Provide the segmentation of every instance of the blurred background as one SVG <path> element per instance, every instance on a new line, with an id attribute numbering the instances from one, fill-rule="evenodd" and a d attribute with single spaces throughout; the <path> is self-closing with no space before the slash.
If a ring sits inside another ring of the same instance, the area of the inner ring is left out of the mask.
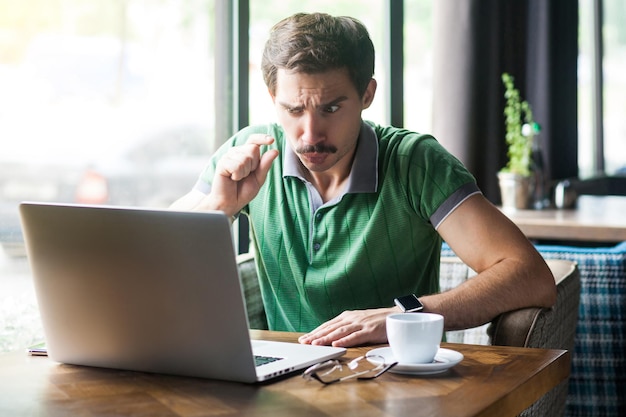
<path id="1" fill-rule="evenodd" d="M 389 86 L 394 80 L 389 71 L 390 51 L 389 33 L 399 29 L 404 41 L 402 56 L 402 125 L 418 132 L 431 132 L 433 123 L 433 87 L 434 27 L 438 18 L 435 0 L 45 0 L 0 0 L 0 247 L 0 351 L 19 349 L 42 339 L 17 212 L 19 201 L 30 200 L 164 207 L 191 189 L 210 154 L 238 128 L 234 123 L 223 129 L 223 120 L 245 109 L 245 117 L 239 117 L 239 125 L 274 122 L 274 113 L 260 73 L 261 52 L 270 27 L 279 20 L 298 11 L 319 11 L 356 17 L 367 25 L 376 48 L 377 99 L 363 117 L 383 124 L 391 123 Z M 577 118 L 578 176 L 582 178 L 597 174 L 597 125 L 603 128 L 602 172 L 613 175 L 626 167 L 626 1 L 603 0 L 600 21 L 595 0 L 560 0 L 553 3 L 578 9 Z M 233 18 L 240 18 L 238 37 L 245 37 L 249 50 L 241 57 L 234 49 L 243 39 L 236 39 L 226 52 L 248 78 L 248 86 L 240 92 L 233 75 L 216 70 L 223 62 L 224 36 L 232 36 Z M 598 38 L 602 45 L 600 67 L 604 82 L 599 89 L 593 82 L 597 67 Z M 389 18 L 390 4 L 403 6 L 400 23 Z M 230 94 L 246 98 L 244 105 L 233 106 Z M 597 120 L 597 96 L 601 96 L 602 120 Z M 221 8 L 235 8 L 225 15 Z M 498 5 L 518 2 L 496 1 Z"/>

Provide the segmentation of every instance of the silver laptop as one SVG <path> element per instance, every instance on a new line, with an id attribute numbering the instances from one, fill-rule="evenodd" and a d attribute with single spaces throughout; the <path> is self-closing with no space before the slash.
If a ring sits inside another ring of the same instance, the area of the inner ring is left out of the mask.
<path id="1" fill-rule="evenodd" d="M 264 381 L 343 354 L 346 349 L 276 342 L 251 341 L 241 284 L 239 278 L 230 224 L 222 212 L 202 213 L 116 207 L 37 203 L 21 203 L 20 213 L 49 355 L 54 360 L 64 363 L 245 382 Z"/>

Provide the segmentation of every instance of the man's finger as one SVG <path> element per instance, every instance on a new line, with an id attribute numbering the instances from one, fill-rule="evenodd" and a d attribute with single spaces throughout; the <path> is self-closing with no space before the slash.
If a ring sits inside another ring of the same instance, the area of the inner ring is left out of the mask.
<path id="1" fill-rule="evenodd" d="M 279 153 L 278 150 L 273 149 L 269 150 L 262 155 L 258 166 L 256 170 L 255 169 L 257 180 L 259 184 L 263 184 L 265 180 L 273 162 L 277 157 Z"/>
<path id="2" fill-rule="evenodd" d="M 246 142 L 246 144 L 264 145 L 268 145 L 273 143 L 275 139 L 271 136 L 267 134 L 251 134 L 248 138 Z"/>
<path id="3" fill-rule="evenodd" d="M 255 166 L 254 159 L 240 152 L 239 153 L 233 152 L 226 153 L 220 162 L 221 169 L 220 174 L 235 181 L 237 181 L 248 176 L 250 172 L 254 170 Z"/>

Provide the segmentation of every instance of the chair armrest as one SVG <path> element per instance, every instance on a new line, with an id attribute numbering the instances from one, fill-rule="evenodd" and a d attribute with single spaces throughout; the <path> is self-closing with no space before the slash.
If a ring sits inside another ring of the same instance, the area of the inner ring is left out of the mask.
<path id="1" fill-rule="evenodd" d="M 495 318 L 487 330 L 493 345 L 562 349 L 573 350 L 580 295 L 580 275 L 576 262 L 561 260 L 548 260 L 547 262 L 554 276 L 557 287 L 557 300 L 554 306 L 547 308 L 530 307 L 504 313 Z"/>
<path id="2" fill-rule="evenodd" d="M 542 313 L 547 313 L 549 309 L 534 307 L 530 307 L 503 313 L 496 317 L 491 323 L 487 330 L 492 345 L 507 346 L 528 347 L 529 339 Z"/>

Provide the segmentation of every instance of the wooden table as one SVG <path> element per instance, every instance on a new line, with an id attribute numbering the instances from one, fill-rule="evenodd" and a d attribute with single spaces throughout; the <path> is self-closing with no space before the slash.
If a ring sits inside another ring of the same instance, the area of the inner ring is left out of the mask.
<path id="1" fill-rule="evenodd" d="M 59 364 L 45 357 L 30 357 L 22 352 L 0 355 L 0 416 L 208 416 L 212 415 L 289 416 L 305 417 L 310 416 L 436 416 L 440 417 L 487 416 L 515 416 L 568 376 L 571 363 L 568 351 L 453 344 L 443 344 L 448 348 L 462 352 L 465 357 L 461 363 L 440 376 L 419 377 L 388 373 L 369 381 L 346 381 L 325 387 L 316 381 L 306 381 L 297 374 L 269 383 L 254 385 Z M 295 342 L 297 334 L 260 331 L 252 331 L 252 337 Z M 371 347 L 350 349 L 345 357 L 355 357 L 368 351 Z"/>
<path id="2" fill-rule="evenodd" d="M 610 196 L 579 196 L 576 208 L 568 209 L 525 210 L 503 211 L 529 238 L 534 239 L 599 242 L 620 242 L 626 240 L 626 197 Z"/>

